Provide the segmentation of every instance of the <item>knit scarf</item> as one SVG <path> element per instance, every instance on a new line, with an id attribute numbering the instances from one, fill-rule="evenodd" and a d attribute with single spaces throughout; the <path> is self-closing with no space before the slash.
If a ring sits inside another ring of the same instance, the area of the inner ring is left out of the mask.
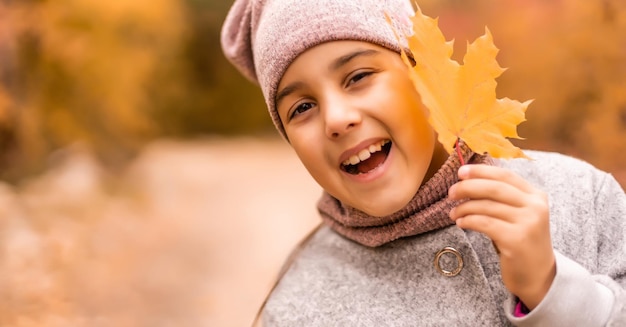
<path id="1" fill-rule="evenodd" d="M 455 223 L 449 218 L 449 213 L 452 208 L 460 203 L 447 197 L 449 187 L 458 181 L 457 171 L 461 164 L 457 154 L 453 153 L 436 173 L 418 189 L 415 195 L 406 206 L 396 212 L 386 216 L 380 217 L 371 216 L 357 209 L 346 205 L 325 192 L 318 202 L 318 209 L 324 222 L 340 235 L 366 246 L 374 247 L 382 245 L 400 238 L 417 235 L 448 226 Z M 461 153 L 466 163 L 491 163 L 487 156 L 475 154 L 467 146 L 461 145 Z"/>

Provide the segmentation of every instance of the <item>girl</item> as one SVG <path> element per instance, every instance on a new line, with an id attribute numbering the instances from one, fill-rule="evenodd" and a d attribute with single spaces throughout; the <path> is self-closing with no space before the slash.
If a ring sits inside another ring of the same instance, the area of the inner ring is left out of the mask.
<path id="1" fill-rule="evenodd" d="M 531 151 L 525 153 L 534 160 L 497 160 L 462 149 L 467 165 L 461 166 L 456 155 L 449 156 L 438 142 L 399 53 L 406 44 L 399 44 L 384 16 L 388 13 L 396 30 L 408 32 L 413 9 L 406 0 L 236 0 L 224 24 L 221 42 L 226 56 L 246 76 L 260 85 L 272 118 L 279 132 L 287 139 L 310 174 L 325 190 L 317 206 L 324 224 L 303 245 L 272 292 L 263 311 L 264 326 L 626 326 L 626 196 L 612 176 L 575 159 L 556 154 Z"/>

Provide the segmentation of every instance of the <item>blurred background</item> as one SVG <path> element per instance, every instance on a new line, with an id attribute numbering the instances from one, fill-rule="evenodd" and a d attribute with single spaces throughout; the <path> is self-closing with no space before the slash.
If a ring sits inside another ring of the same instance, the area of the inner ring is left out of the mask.
<path id="1" fill-rule="evenodd" d="M 0 326 L 248 326 L 288 252 L 318 222 L 314 205 L 320 191 L 271 124 L 260 91 L 236 72 L 223 56 L 219 44 L 220 27 L 233 0 L 0 0 Z M 497 61 L 508 69 L 498 80 L 498 96 L 522 100 L 534 99 L 518 132 L 525 140 L 514 141 L 519 147 L 555 151 L 576 156 L 614 174 L 626 186 L 626 2 L 619 0 L 474 0 L 417 0 L 425 14 L 438 18 L 447 39 L 456 39 L 454 59 L 461 60 L 467 41 L 473 41 L 488 26 L 500 51 Z"/>

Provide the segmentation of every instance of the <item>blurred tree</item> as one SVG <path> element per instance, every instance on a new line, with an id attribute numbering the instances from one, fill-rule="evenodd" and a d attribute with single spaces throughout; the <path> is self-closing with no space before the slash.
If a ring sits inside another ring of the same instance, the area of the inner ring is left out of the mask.
<path id="1" fill-rule="evenodd" d="M 232 3 L 232 0 L 187 0 L 188 18 L 187 23 L 190 28 L 190 34 L 180 59 L 170 71 L 163 70 L 164 76 L 178 73 L 176 77 L 178 85 L 166 90 L 157 87 L 153 87 L 156 109 L 155 116 L 167 135 L 186 137 L 207 133 L 230 134 L 255 133 L 273 130 L 260 90 L 253 84 L 245 80 L 223 56 L 220 45 L 220 32 L 222 23 Z M 155 81 L 162 80 L 158 77 Z"/>
<path id="2" fill-rule="evenodd" d="M 456 39 L 455 48 L 457 61 L 464 55 L 466 40 L 471 41 L 483 33 L 485 24 L 492 31 L 497 46 L 501 49 L 498 59 L 502 66 L 511 68 L 499 78 L 498 95 L 522 100 L 535 99 L 529 108 L 527 114 L 528 121 L 520 126 L 520 135 L 528 139 L 514 142 L 523 147 L 560 151 L 581 157 L 604 169 L 625 174 L 626 163 L 626 125 L 626 100 L 621 94 L 625 94 L 626 75 L 626 2 L 619 0 L 588 1 L 580 0 L 526 0 L 504 1 L 477 0 L 471 2 L 454 0 L 420 0 L 420 6 L 427 15 L 440 16 L 440 25 L 448 39 Z"/>
<path id="3" fill-rule="evenodd" d="M 162 61 L 167 61 L 180 46 L 185 34 L 183 10 L 177 0 L 134 1 L 62 0 L 13 2 L 2 8 L 11 39 L 5 42 L 5 53 L 13 64 L 6 69 L 12 78 L 3 80 L 11 101 L 5 112 L 9 112 L 12 138 L 14 142 L 12 151 L 5 151 L 3 177 L 10 178 L 41 169 L 48 153 L 78 140 L 91 144 L 101 158 L 112 164 L 125 160 L 147 139 L 155 135 L 156 129 L 147 115 L 151 103 L 144 90 Z"/>
<path id="4" fill-rule="evenodd" d="M 105 162 L 114 166 L 125 162 L 146 142 L 158 137 L 192 138 L 209 134 L 274 133 L 260 90 L 242 77 L 223 56 L 219 42 L 221 24 L 234 0 L 109 0 L 34 0 L 12 1 L 0 0 L 0 179 L 15 179 L 41 170 L 49 153 L 78 140 L 89 143 Z M 528 121 L 520 126 L 520 134 L 528 139 L 517 143 L 522 147 L 555 150 L 580 156 L 605 169 L 621 171 L 626 164 L 626 144 L 614 140 L 625 140 L 624 101 L 620 96 L 626 77 L 626 2 L 619 0 L 586 1 L 582 0 L 520 0 L 504 1 L 418 0 L 425 14 L 440 17 L 441 28 L 449 39 L 456 39 L 454 59 L 461 59 L 467 43 L 483 33 L 485 25 L 489 27 L 501 52 L 498 59 L 503 66 L 511 68 L 499 80 L 498 97 L 506 96 L 520 100 L 535 99 L 527 114 Z"/>
<path id="5" fill-rule="evenodd" d="M 263 132 L 272 128 L 260 91 L 236 72 L 223 56 L 219 44 L 219 33 L 222 22 L 231 4 L 230 0 L 186 0 L 127 1 L 67 0 L 56 1 L 36 0 L 15 2 L 6 0 L 0 3 L 0 54 L 3 58 L 0 68 L 0 178 L 12 180 L 40 171 L 46 166 L 45 158 L 51 152 L 77 141 L 88 143 L 109 167 L 122 165 L 138 151 L 145 142 L 157 137 L 191 137 L 215 133 L 223 134 Z"/>

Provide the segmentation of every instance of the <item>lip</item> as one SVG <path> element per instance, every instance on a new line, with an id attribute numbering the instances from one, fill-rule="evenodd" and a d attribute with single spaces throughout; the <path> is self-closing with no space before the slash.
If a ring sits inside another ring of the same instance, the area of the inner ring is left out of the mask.
<path id="1" fill-rule="evenodd" d="M 384 162 L 375 168 L 370 171 L 366 173 L 358 174 L 354 175 L 346 172 L 341 169 L 340 170 L 343 175 L 354 182 L 361 183 L 368 183 L 380 178 L 380 177 L 384 175 L 393 160 L 395 152 L 395 145 L 392 141 L 391 147 L 387 156 Z M 347 158 L 351 155 L 355 153 L 352 149 L 357 149 L 359 151 L 370 145 L 374 143 L 386 139 L 384 138 L 374 139 L 364 141 L 366 142 L 359 143 L 359 145 L 345 152 L 348 156 Z"/>
<path id="2" fill-rule="evenodd" d="M 370 138 L 372 139 L 368 139 L 361 142 L 355 146 L 345 151 L 340 155 L 339 160 L 339 165 L 340 167 L 342 163 L 353 155 L 357 155 L 358 153 L 364 149 L 367 149 L 370 145 L 374 144 L 383 140 L 385 140 L 385 138 Z"/>

